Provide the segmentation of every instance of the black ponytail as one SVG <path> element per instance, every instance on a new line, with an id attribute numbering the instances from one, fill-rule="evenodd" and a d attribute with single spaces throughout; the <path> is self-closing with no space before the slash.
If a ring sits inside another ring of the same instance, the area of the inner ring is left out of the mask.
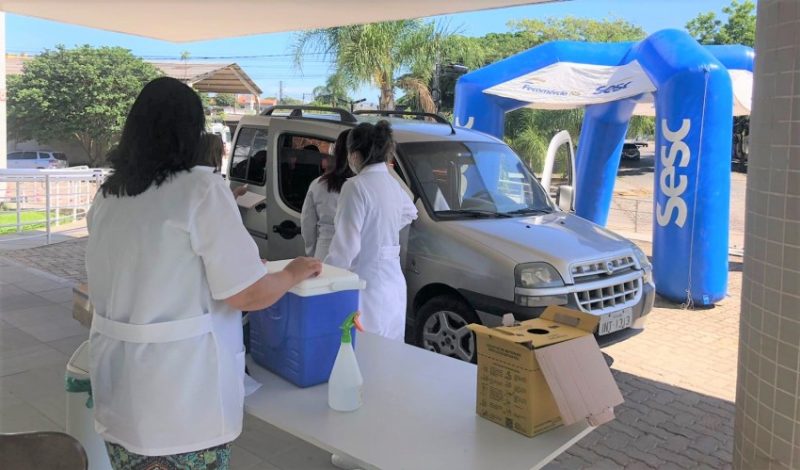
<path id="1" fill-rule="evenodd" d="M 348 163 L 347 140 L 351 130 L 345 130 L 338 136 L 334 146 L 333 161 L 329 166 L 325 174 L 321 177 L 321 181 L 326 183 L 328 192 L 340 193 L 344 182 L 353 175 Z"/>
<path id="2" fill-rule="evenodd" d="M 385 120 L 381 120 L 375 125 L 368 123 L 362 123 L 357 126 L 351 131 L 347 142 L 349 152 L 359 152 L 363 159 L 363 167 L 370 165 L 381 163 L 385 163 L 391 161 L 394 155 L 395 143 L 391 126 L 389 122 Z"/>

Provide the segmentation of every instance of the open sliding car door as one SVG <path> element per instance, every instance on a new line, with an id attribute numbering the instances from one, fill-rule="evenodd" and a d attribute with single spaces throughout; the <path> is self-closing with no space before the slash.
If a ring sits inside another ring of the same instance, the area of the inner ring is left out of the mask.
<path id="1" fill-rule="evenodd" d="M 560 208 L 565 211 L 574 211 L 576 187 L 575 178 L 575 152 L 569 131 L 562 130 L 553 137 L 548 147 L 541 178 L 541 183 Z"/>

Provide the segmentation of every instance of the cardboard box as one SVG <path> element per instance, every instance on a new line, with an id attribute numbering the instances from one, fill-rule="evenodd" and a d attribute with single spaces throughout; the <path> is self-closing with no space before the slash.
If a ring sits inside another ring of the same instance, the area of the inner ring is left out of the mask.
<path id="1" fill-rule="evenodd" d="M 79 321 L 85 328 L 90 328 L 93 313 L 93 309 L 88 297 L 88 284 L 80 284 L 73 288 L 73 318 Z"/>
<path id="2" fill-rule="evenodd" d="M 598 317 L 562 307 L 550 306 L 539 318 L 522 322 L 518 326 L 491 328 L 480 325 L 468 326 L 476 334 L 478 353 L 477 414 L 498 424 L 530 437 L 558 427 L 562 424 L 569 425 L 584 419 L 596 426 L 614 418 L 613 407 L 622 403 L 623 399 L 605 360 L 592 333 L 598 325 Z"/>

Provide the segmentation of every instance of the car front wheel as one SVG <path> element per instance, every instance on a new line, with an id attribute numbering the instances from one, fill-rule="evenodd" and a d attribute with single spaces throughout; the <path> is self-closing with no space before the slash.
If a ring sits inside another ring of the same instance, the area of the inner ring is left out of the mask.
<path id="1" fill-rule="evenodd" d="M 468 362 L 477 362 L 476 346 L 474 334 L 466 326 L 473 323 L 479 323 L 477 316 L 473 309 L 461 300 L 450 296 L 439 296 L 428 301 L 420 308 L 417 318 L 417 345 L 425 349 Z"/>

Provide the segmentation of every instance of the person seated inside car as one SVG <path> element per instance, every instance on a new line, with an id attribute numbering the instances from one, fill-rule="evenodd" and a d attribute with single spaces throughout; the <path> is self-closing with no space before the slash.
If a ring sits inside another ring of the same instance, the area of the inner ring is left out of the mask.
<path id="1" fill-rule="evenodd" d="M 238 163 L 232 168 L 231 173 L 232 178 L 244 179 L 255 182 L 263 182 L 265 173 L 267 156 L 266 150 L 260 150 L 253 155 L 250 159 L 245 159 Z"/>

